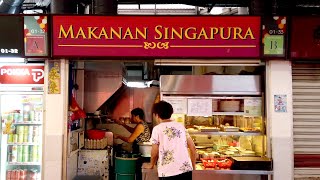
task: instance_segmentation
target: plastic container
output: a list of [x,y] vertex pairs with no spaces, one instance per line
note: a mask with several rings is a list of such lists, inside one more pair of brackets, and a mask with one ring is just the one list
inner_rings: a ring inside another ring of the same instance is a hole
[[151,155],[152,143],[150,142],[145,142],[137,144],[139,145],[139,150],[143,157],[151,157]]
[[230,159],[226,158],[204,158],[202,159],[201,159],[203,164],[206,169],[230,169],[232,165],[232,161]]
[[126,158],[116,157],[115,160],[115,172],[118,174],[135,174],[136,168],[136,162],[138,158]]
[[216,168],[217,162],[217,160],[215,159],[208,158],[205,158],[201,159],[201,160],[205,168]]
[[87,130],[87,133],[88,139],[95,140],[99,140],[104,138],[105,136],[105,131],[97,130]]

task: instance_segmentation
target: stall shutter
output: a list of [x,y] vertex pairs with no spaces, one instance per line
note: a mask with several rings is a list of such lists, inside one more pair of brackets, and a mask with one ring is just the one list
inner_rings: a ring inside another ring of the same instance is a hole
[[294,64],[292,69],[293,79],[293,118],[294,124],[293,131],[294,135],[295,173],[295,179],[305,178],[310,177],[320,177],[320,66],[312,65],[298,65]]

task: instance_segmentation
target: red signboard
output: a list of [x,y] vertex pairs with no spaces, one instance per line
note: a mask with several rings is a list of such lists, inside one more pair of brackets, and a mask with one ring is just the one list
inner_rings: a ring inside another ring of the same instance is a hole
[[311,16],[309,17],[303,16],[299,17],[294,17],[292,18],[291,39],[291,57],[295,59],[299,58],[300,59],[319,59],[320,57],[320,17],[316,16]]
[[260,54],[260,17],[242,16],[203,16],[199,17],[189,16],[179,16],[175,17],[169,16],[79,16],[53,16],[53,56],[58,57],[64,57],[68,56],[79,57],[161,57],[165,58],[174,57],[192,57],[215,58],[257,58]]
[[4,65],[6,66],[0,66],[0,84],[44,84],[44,66],[38,65],[12,65],[8,66]]

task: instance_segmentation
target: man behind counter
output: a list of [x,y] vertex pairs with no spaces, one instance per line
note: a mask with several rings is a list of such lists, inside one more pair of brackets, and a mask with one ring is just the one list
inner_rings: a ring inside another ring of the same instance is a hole
[[131,134],[129,137],[126,137],[116,134],[114,136],[115,139],[120,139],[124,141],[129,143],[133,143],[133,152],[139,152],[139,148],[138,143],[143,142],[149,142],[150,138],[151,135],[150,130],[147,124],[144,120],[145,116],[144,111],[140,108],[136,108],[131,111],[131,120],[130,118],[131,123],[137,124],[134,128],[130,127],[123,122],[118,120],[115,122],[120,125],[121,125],[128,130]]

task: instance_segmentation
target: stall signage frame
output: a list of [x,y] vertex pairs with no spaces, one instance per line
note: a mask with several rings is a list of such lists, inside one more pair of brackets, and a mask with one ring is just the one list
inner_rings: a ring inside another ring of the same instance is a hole
[[48,16],[24,16],[24,35],[25,55],[27,57],[48,57],[49,55],[49,49],[48,44],[49,46],[48,39],[48,24],[49,24],[48,20]]
[[0,84],[44,84],[44,65],[27,65],[25,64],[21,65],[15,64],[17,65],[1,65],[0,68]]
[[263,51],[263,55],[266,57],[281,57],[285,58],[286,56],[286,47],[287,27],[287,17],[283,16],[268,16],[263,19],[263,23],[262,30],[263,32],[262,37]]
[[0,58],[13,58],[24,57],[24,53],[23,40],[24,39],[23,34],[23,16],[9,15],[3,15],[5,16],[0,16],[0,22],[1,26],[0,31]]
[[261,17],[256,16],[202,16],[198,17],[190,16],[108,16],[89,16],[91,15],[76,16],[54,15],[52,18],[52,53],[53,57],[133,57],[148,58],[152,57],[165,58],[187,57],[192,58],[260,58]]

